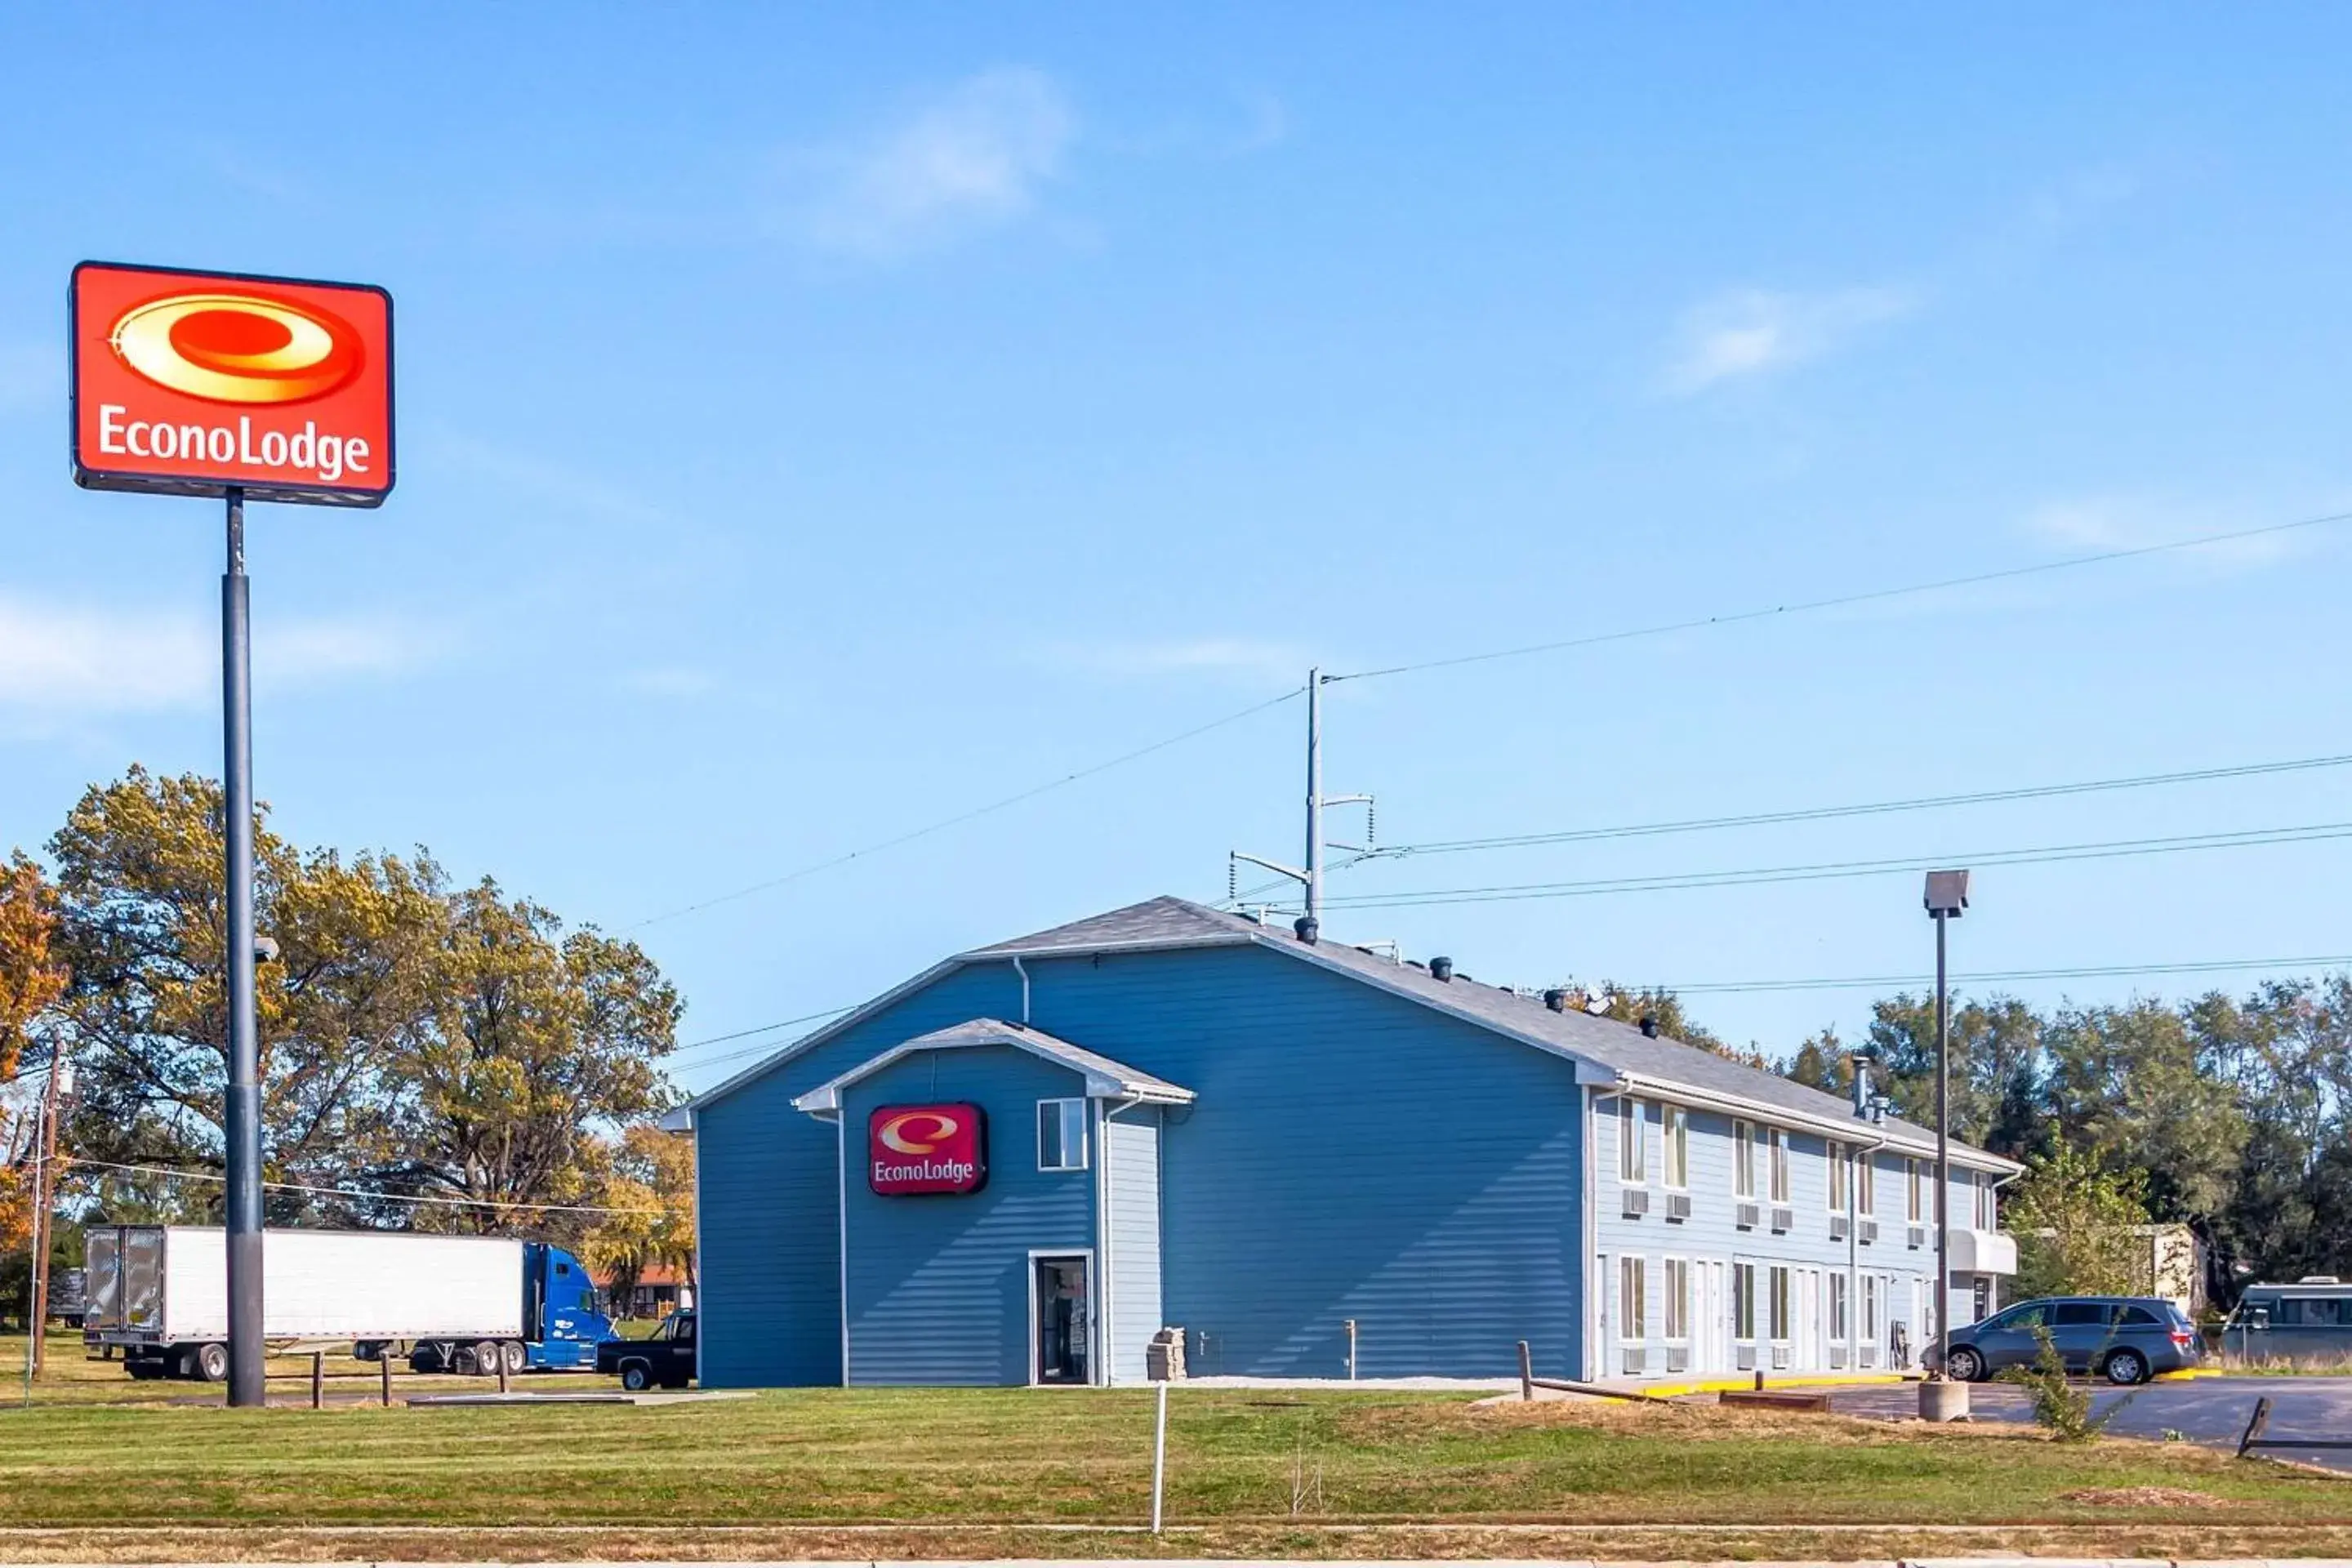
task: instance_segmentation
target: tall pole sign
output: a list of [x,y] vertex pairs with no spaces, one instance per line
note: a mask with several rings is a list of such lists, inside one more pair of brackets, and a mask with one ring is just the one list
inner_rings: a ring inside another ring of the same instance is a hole
[[74,268],[69,288],[70,444],[73,479],[84,488],[219,498],[226,503],[226,567],[222,580],[227,1016],[226,1142],[229,1404],[264,1405],[261,1106],[255,991],[249,605],[243,539],[246,500],[367,507],[382,505],[394,481],[391,296],[377,287],[88,262]]

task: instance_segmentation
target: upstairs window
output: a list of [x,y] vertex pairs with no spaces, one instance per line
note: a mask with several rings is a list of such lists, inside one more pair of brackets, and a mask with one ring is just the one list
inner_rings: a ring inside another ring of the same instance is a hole
[[1906,1193],[1906,1220],[1913,1225],[1924,1223],[1925,1215],[1924,1186],[1921,1162],[1915,1158],[1906,1157],[1905,1161]]
[[1681,1190],[1689,1186],[1689,1138],[1687,1112],[1681,1106],[1662,1106],[1662,1138],[1664,1148],[1664,1183],[1668,1188]]
[[1858,1155],[1855,1163],[1856,1200],[1855,1207],[1858,1214],[1866,1216],[1874,1215],[1876,1212],[1874,1186],[1875,1160],[1872,1154],[1864,1152]]
[[1038,1168],[1042,1171],[1080,1171],[1088,1168],[1086,1100],[1051,1100],[1038,1101]]
[[1769,1132],[1770,1200],[1775,1204],[1784,1205],[1790,1202],[1790,1170],[1787,1135],[1781,1129],[1772,1128]]
[[1646,1130],[1646,1108],[1643,1101],[1625,1097],[1620,1100],[1619,1120],[1621,1180],[1629,1184],[1642,1184],[1647,1182]]
[[1827,1143],[1828,1187],[1828,1209],[1832,1214],[1847,1213],[1853,1156],[1847,1145],[1833,1140]]
[[1990,1178],[1979,1174],[1970,1177],[1974,1205],[1974,1229],[1990,1232],[1996,1228],[1996,1194],[1994,1184]]
[[1752,1123],[1743,1121],[1734,1122],[1734,1196],[1743,1199],[1752,1199],[1757,1195],[1756,1163],[1757,1130]]

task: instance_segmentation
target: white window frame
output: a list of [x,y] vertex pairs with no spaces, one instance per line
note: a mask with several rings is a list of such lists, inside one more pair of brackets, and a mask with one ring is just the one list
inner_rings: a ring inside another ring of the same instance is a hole
[[1905,1161],[1906,1190],[1906,1219],[1909,1224],[1917,1225],[1925,1222],[1925,1196],[1921,1162],[1916,1157],[1906,1156]]
[[1647,1118],[1645,1102],[1629,1096],[1620,1099],[1618,1127],[1621,1182],[1627,1186],[1647,1185],[1648,1165],[1646,1131]]
[[1688,1259],[1677,1257],[1662,1258],[1662,1285],[1663,1340],[1668,1346],[1687,1347],[1691,1339],[1691,1265]]
[[[1731,1313],[1732,1333],[1735,1343],[1752,1346],[1757,1343],[1759,1317],[1757,1286],[1757,1265],[1748,1261],[1735,1261],[1732,1266],[1731,1289]],[[1746,1329],[1742,1332],[1742,1319]]]
[[1832,1344],[1849,1343],[1853,1324],[1848,1276],[1843,1270],[1832,1270],[1828,1275],[1828,1298],[1829,1337]]
[[1687,1110],[1678,1105],[1662,1104],[1661,1112],[1663,1184],[1668,1190],[1687,1191],[1689,1184],[1689,1125]]
[[1852,1156],[1849,1146],[1841,1141],[1832,1139],[1826,1142],[1827,1186],[1828,1211],[1834,1215],[1849,1213],[1848,1193],[1851,1185]]
[[1795,1334],[1796,1301],[1793,1267],[1786,1264],[1771,1264],[1767,1268],[1766,1331],[1769,1342],[1776,1348],[1785,1348],[1793,1344]]
[[[1090,1168],[1091,1142],[1087,1099],[1044,1099],[1036,1102],[1037,1169],[1041,1172],[1055,1173],[1084,1172]],[[1047,1107],[1055,1108],[1056,1122],[1055,1140],[1061,1163],[1047,1163],[1045,1131]],[[1074,1163],[1068,1158],[1071,1132],[1075,1126],[1076,1136],[1076,1158]]]
[[1882,1283],[1879,1275],[1865,1272],[1861,1278],[1862,1309],[1861,1318],[1862,1343],[1875,1346],[1881,1336],[1882,1300]]
[[1646,1296],[1646,1259],[1638,1254],[1621,1255],[1619,1262],[1619,1312],[1618,1341],[1622,1346],[1644,1346],[1647,1341]]
[[1989,1233],[1997,1227],[1996,1186],[1980,1173],[1971,1173],[1969,1178],[1973,1191],[1974,1229]]
[[1756,1176],[1757,1126],[1747,1120],[1736,1120],[1733,1124],[1733,1165],[1734,1194],[1736,1198],[1752,1201],[1757,1197]]
[[1776,1126],[1769,1129],[1769,1154],[1770,1202],[1778,1206],[1791,1204],[1792,1186],[1789,1142],[1786,1131]]
[[1875,1158],[1873,1151],[1859,1151],[1856,1155],[1854,1164],[1856,1192],[1854,1208],[1857,1215],[1867,1217],[1875,1217]]

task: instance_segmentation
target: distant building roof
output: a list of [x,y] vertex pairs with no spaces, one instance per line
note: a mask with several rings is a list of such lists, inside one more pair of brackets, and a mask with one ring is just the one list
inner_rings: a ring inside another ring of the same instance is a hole
[[[1896,1118],[1873,1123],[1856,1119],[1848,1101],[1773,1073],[1618,1021],[1572,1009],[1554,1011],[1538,997],[1476,982],[1457,972],[1450,980],[1439,980],[1422,965],[1396,961],[1332,938],[1307,943],[1287,930],[1167,895],[958,955],[814,1032],[699,1098],[697,1105],[719,1099],[941,973],[972,963],[1223,946],[1258,945],[1327,968],[1539,1048],[1588,1064],[1630,1092],[1715,1100],[1853,1138],[1882,1138],[1891,1146],[1916,1152],[1933,1152],[1933,1131]],[[1954,1141],[1954,1152],[1975,1165],[2016,1171],[2017,1163]]]

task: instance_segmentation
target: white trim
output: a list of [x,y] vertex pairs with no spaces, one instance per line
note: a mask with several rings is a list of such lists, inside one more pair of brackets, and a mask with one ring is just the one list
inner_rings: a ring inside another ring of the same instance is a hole
[[[1007,1047],[1021,1050],[1082,1078],[1086,1099],[1129,1098],[1153,1102],[1191,1103],[1197,1098],[1192,1091],[1157,1079],[1146,1080],[1118,1078],[1075,1062],[1055,1047],[1065,1043],[1034,1037],[1043,1032],[1003,1024],[979,1038],[942,1040],[936,1032],[910,1038],[871,1057],[793,1100],[794,1108],[813,1116],[838,1110],[843,1090],[919,1052]],[[997,1020],[973,1019],[973,1025],[1000,1025]]]
[[703,1168],[698,1129],[689,1116],[688,1120],[688,1131],[694,1141],[694,1169],[692,1194],[695,1240],[692,1265],[697,1320],[695,1377],[698,1387],[704,1386],[701,1349],[708,1337],[709,1318],[704,1307],[704,1275],[702,1266],[703,1223],[702,1187]]
[[[1034,1158],[1038,1173],[1073,1173],[1096,1168],[1095,1149],[1099,1141],[1089,1121],[1094,1120],[1082,1111],[1079,1125],[1081,1143],[1078,1161],[1069,1163],[1066,1133],[1069,1118],[1066,1108],[1073,1106],[1095,1108],[1102,1102],[1087,1097],[1054,1096],[1035,1100],[1031,1129],[1035,1144]],[[1056,1142],[1064,1163],[1049,1166],[1045,1163],[1042,1131],[1046,1107],[1055,1107]]]
[[[1111,1279],[1114,1270],[1110,1220],[1111,1174],[1108,1142],[1108,1101],[1096,1100],[1089,1103],[1094,1126],[1088,1134],[1093,1141],[1096,1189],[1094,1197],[1096,1253],[1101,1259],[1101,1280],[1096,1289],[1100,1300],[1099,1315],[1102,1341],[1107,1349],[1117,1342],[1113,1328],[1115,1310]],[[1099,1365],[1090,1367],[1090,1382],[1097,1386],[1107,1386],[1114,1378],[1108,1353]]]
[[1593,1087],[1582,1086],[1578,1090],[1584,1101],[1583,1177],[1581,1199],[1584,1270],[1580,1287],[1583,1323],[1579,1375],[1582,1381],[1594,1381],[1603,1351],[1600,1343],[1601,1318],[1593,1277],[1606,1273],[1600,1260],[1597,1206],[1598,1183],[1597,1128],[1602,1097]]
[[1039,1361],[1039,1322],[1037,1318],[1036,1266],[1041,1259],[1078,1258],[1087,1260],[1087,1325],[1089,1384],[1099,1385],[1101,1372],[1099,1339],[1100,1315],[1098,1302],[1100,1276],[1094,1247],[1034,1247],[1027,1250],[1025,1268],[1028,1306],[1024,1330],[1029,1387],[1043,1386]]
[[[1666,1254],[1660,1257],[1661,1343],[1670,1348],[1678,1346],[1688,1351],[1693,1342],[1693,1294],[1690,1282],[1695,1261],[1690,1257],[1680,1254]],[[1674,1333],[1667,1321],[1671,1310],[1678,1306],[1682,1323],[1680,1335]],[[1678,1265],[1683,1269],[1683,1289],[1678,1297],[1671,1286],[1674,1268]]]
[[[1620,1090],[1650,1098],[1674,1100],[1694,1108],[1718,1111],[1769,1126],[1850,1140],[1864,1132],[1880,1133],[1883,1146],[1906,1152],[1924,1152],[1932,1159],[1934,1144],[1931,1135],[1916,1142],[1905,1131],[1884,1123],[1874,1127],[1858,1120],[1815,1116],[1768,1102],[1757,1101],[1633,1072],[1615,1076]],[[2022,1172],[2022,1165],[1995,1154],[1955,1142],[1950,1152],[1954,1169]]]
[[[1689,1189],[1690,1113],[1688,1108],[1675,1102],[1660,1102],[1660,1182],[1666,1191],[1688,1193]],[[1678,1142],[1681,1150],[1683,1168],[1679,1181],[1675,1178],[1674,1156]]]
[[836,1210],[838,1231],[839,1306],[841,1362],[841,1383],[844,1387],[851,1386],[851,1342],[847,1251],[845,1122],[837,1112],[833,1118],[836,1130],[837,1172]]

